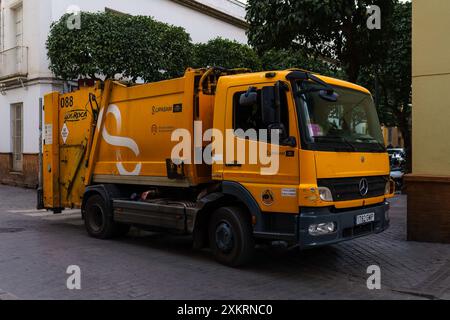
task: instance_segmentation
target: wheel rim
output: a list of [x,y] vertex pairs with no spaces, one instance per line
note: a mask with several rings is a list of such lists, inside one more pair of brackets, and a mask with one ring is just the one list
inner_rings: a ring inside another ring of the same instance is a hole
[[234,247],[234,238],[233,231],[231,227],[227,222],[223,221],[217,226],[215,234],[216,244],[217,248],[222,252],[224,253],[228,253],[232,251]]
[[100,232],[103,226],[103,213],[102,209],[98,206],[94,206],[91,208],[91,212],[89,221],[90,226],[94,232]]

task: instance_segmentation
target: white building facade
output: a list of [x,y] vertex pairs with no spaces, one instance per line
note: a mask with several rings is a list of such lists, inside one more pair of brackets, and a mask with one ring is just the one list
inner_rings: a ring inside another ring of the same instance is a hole
[[49,70],[46,47],[46,42],[51,23],[58,20],[70,7],[77,6],[83,11],[96,12],[110,10],[136,15],[148,15],[158,20],[185,28],[194,42],[205,42],[218,36],[246,43],[245,4],[237,0],[78,0],[0,0],[0,155],[0,183],[30,187],[36,187],[38,180],[39,126],[39,99],[49,92],[63,90],[63,84],[55,78]]

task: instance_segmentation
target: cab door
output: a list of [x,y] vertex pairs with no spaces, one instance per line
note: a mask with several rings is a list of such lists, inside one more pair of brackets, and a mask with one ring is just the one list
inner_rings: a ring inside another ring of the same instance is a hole
[[[289,84],[285,84],[286,88],[280,96],[280,121],[285,129],[285,137],[290,137],[291,145],[285,145],[281,143],[266,142],[264,135],[259,135],[259,130],[269,130],[265,122],[262,107],[263,101],[267,101],[264,95],[265,87],[274,87],[274,83],[266,83],[257,85],[232,87],[228,89],[225,122],[225,128],[228,132],[225,142],[223,176],[224,181],[237,182],[247,189],[258,203],[262,212],[273,212],[298,214],[299,161],[299,150],[298,146],[299,140],[296,112]],[[257,93],[257,102],[251,106],[242,106],[240,99],[241,95],[249,91],[249,87]],[[241,134],[250,130],[258,133],[256,137]],[[261,158],[261,154],[267,156]],[[245,151],[245,162],[243,155]]]

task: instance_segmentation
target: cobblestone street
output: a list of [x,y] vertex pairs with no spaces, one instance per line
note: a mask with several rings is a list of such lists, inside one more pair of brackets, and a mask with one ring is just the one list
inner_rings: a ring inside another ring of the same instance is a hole
[[[302,252],[269,247],[259,248],[254,262],[244,269],[230,269],[215,262],[207,250],[199,251],[192,250],[190,238],[168,235],[152,234],[134,230],[126,237],[112,241],[95,240],[87,236],[78,210],[58,215],[35,210],[36,193],[31,190],[0,186],[0,299],[224,299],[450,299],[450,245],[406,242],[406,197],[400,196],[392,201],[391,218],[391,228],[386,232],[333,246]],[[82,273],[82,290],[69,291],[66,286],[66,270],[69,265],[79,265]],[[367,290],[367,267],[371,265],[380,265],[382,274],[382,290]]]

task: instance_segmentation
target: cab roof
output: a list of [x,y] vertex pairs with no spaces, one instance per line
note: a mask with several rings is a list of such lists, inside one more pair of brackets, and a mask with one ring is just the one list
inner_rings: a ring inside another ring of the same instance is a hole
[[279,80],[286,81],[286,77],[290,74],[295,71],[301,71],[310,73],[316,76],[327,83],[333,86],[338,86],[355,90],[368,94],[371,94],[370,91],[363,87],[353,83],[345,81],[330,77],[324,76],[307,71],[296,69],[292,69],[290,70],[266,71],[262,72],[252,73],[244,73],[233,75],[225,76],[221,77],[221,81],[232,86],[233,85],[246,85],[249,83],[260,83],[277,81]]

